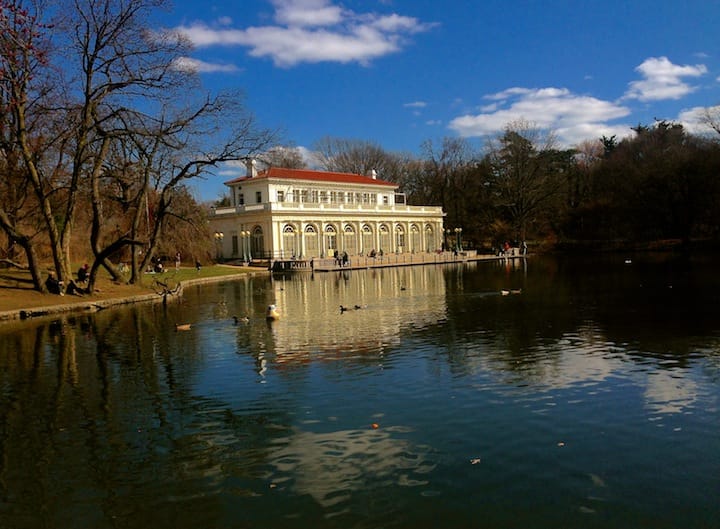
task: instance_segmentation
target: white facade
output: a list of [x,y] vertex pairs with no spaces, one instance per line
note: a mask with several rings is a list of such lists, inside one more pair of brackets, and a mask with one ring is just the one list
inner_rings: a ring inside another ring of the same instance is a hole
[[409,206],[404,203],[404,195],[397,193],[398,185],[377,179],[375,174],[368,176],[307,170],[273,168],[257,173],[253,160],[248,165],[248,175],[225,183],[231,190],[233,206],[213,209],[209,220],[216,239],[218,256],[227,259],[306,259],[332,256],[335,251],[347,252],[349,256],[367,254],[373,250],[387,253],[432,252],[441,248],[443,232],[443,212],[439,206]]

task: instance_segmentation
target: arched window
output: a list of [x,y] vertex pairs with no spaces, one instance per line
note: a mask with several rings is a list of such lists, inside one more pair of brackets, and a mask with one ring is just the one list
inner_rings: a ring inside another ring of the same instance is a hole
[[314,225],[306,225],[304,232],[304,239],[305,237],[304,245],[306,257],[314,257],[319,256],[318,243],[318,233]]
[[425,250],[429,252],[437,249],[438,247],[437,241],[435,240],[433,228],[429,223],[425,227]]
[[337,244],[337,233],[333,225],[327,225],[325,228],[325,246],[329,254],[331,254],[338,249]]
[[410,229],[410,251],[413,252],[422,251],[422,242],[420,230],[417,224],[411,224]]
[[363,253],[368,254],[371,250],[375,249],[375,245],[373,237],[373,233],[371,227],[366,224],[362,226],[362,247],[361,249]]
[[380,241],[380,250],[384,252],[392,252],[392,241],[390,232],[386,224],[381,224],[378,229],[379,229]]
[[260,226],[256,226],[252,229],[251,244],[251,257],[261,258],[266,257],[266,254],[264,246],[264,236],[262,228]]
[[358,252],[358,244],[357,235],[353,226],[347,223],[344,227],[343,247],[346,252],[350,255],[356,255]]
[[283,228],[283,236],[282,257],[288,257],[295,258],[299,256],[299,248],[297,247],[298,241],[296,235],[296,231],[294,226],[290,224],[286,224]]
[[405,243],[405,231],[403,227],[399,224],[395,226],[396,244],[396,252],[400,252],[404,251]]

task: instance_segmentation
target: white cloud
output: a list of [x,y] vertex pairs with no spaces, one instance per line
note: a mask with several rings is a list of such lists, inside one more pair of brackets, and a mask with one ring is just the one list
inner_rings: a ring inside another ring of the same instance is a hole
[[246,167],[246,163],[245,160],[228,160],[230,161],[223,162],[224,166],[232,168],[244,169]]
[[236,29],[225,27],[212,27],[199,22],[174,29],[188,38],[197,47],[220,46],[248,46],[250,55],[256,57],[269,57],[277,66],[290,67],[300,63],[337,62],[343,63],[356,62],[364,65],[377,58],[399,51],[406,42],[406,36],[431,29],[432,25],[420,22],[417,18],[394,14],[380,15],[374,13],[358,14],[335,5],[329,0],[273,0],[276,25],[261,26]]
[[720,105],[711,107],[695,107],[684,110],[678,115],[677,121],[682,124],[687,131],[694,134],[716,134],[707,121],[709,117],[720,122]]
[[282,25],[308,27],[335,25],[341,22],[343,18],[343,11],[340,7],[331,5],[329,1],[325,0],[273,0],[273,4],[276,10],[275,17],[276,22]]
[[635,134],[630,125],[610,125],[602,123],[583,123],[568,127],[558,127],[555,132],[563,147],[568,147],[577,145],[587,140],[595,140],[604,136],[609,137],[616,136],[618,140],[625,138],[634,136]]
[[288,67],[303,62],[315,63],[320,62],[335,62],[346,63],[356,61],[365,65],[372,59],[397,51],[399,47],[394,37],[386,38],[368,26],[356,28],[354,33],[343,34],[324,30],[310,31],[299,28],[281,28],[277,27],[249,28],[246,33],[245,44],[251,47],[250,55],[257,57],[271,57],[276,65]]
[[643,76],[643,80],[631,82],[629,88],[624,97],[626,99],[636,99],[642,101],[651,101],[673,99],[678,99],[694,91],[695,87],[689,85],[682,79],[688,77],[699,77],[707,73],[707,69],[703,64],[691,65],[675,65],[666,57],[652,57],[647,59],[635,69]]
[[423,101],[416,101],[412,102],[403,104],[403,107],[408,108],[425,108],[427,105],[427,103]]
[[468,114],[454,118],[448,126],[463,137],[489,136],[501,133],[509,123],[521,120],[533,123],[540,128],[554,130],[562,144],[571,145],[590,138],[597,138],[603,135],[611,135],[626,136],[630,132],[628,126],[616,125],[607,125],[606,122],[629,115],[631,110],[615,103],[573,93],[566,89],[552,87],[537,89],[515,87],[484,97],[494,102],[478,114]]
[[307,164],[308,168],[315,169],[319,169],[320,165],[316,151],[314,151],[306,147],[302,146],[298,146],[297,148],[300,153],[302,157],[304,162]]
[[191,73],[208,73],[223,72],[221,73],[235,72],[239,70],[236,65],[228,64],[215,64],[187,57],[180,57],[174,61],[173,66],[176,70]]
[[213,28],[201,23],[195,23],[189,26],[179,26],[174,30],[190,40],[192,44],[198,47],[206,47],[218,45],[231,45],[242,44],[244,39],[243,32],[238,30],[228,29],[219,29]]
[[517,87],[513,87],[497,93],[484,96],[484,99],[495,100],[505,100],[512,96],[519,95],[524,95],[532,92],[532,89],[523,88]]
[[372,15],[368,17],[368,24],[371,25],[381,31],[393,33],[399,32],[416,33],[424,31],[431,26],[424,24],[419,24],[417,19],[413,17],[402,16],[395,14],[390,14],[392,15],[376,17]]

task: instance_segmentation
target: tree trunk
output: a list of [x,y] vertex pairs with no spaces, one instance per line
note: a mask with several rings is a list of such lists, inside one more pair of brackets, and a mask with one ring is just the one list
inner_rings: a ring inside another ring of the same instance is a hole
[[21,234],[13,224],[5,211],[0,210],[0,226],[6,233],[10,240],[20,245],[24,250],[28,264],[28,268],[31,274],[34,288],[43,293],[47,292],[42,276],[38,258],[31,238]]

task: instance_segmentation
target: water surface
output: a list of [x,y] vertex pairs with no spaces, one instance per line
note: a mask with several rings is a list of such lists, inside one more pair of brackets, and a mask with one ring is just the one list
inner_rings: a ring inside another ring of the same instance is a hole
[[[720,527],[720,323],[718,316],[720,285],[712,260],[636,256],[629,262],[625,258],[553,259],[387,269],[246,279],[188,289],[179,303],[137,306],[0,327],[0,527],[184,528],[575,527]],[[268,324],[263,317],[266,305],[277,304],[283,319]],[[175,332],[175,323],[192,322],[191,331]],[[247,315],[250,322],[235,324],[231,317]]]

